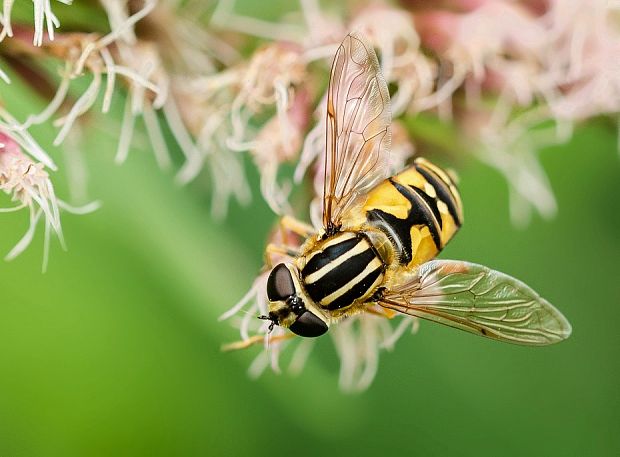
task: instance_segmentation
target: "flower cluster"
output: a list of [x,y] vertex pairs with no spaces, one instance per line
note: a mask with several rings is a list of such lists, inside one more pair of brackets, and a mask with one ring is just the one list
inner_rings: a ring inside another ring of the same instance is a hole
[[0,178],[0,189],[12,199],[16,206],[5,208],[0,208],[0,213],[14,212],[24,209],[29,212],[29,227],[25,234],[5,257],[5,260],[11,260],[24,251],[32,241],[38,221],[43,217],[44,227],[43,272],[46,269],[49,255],[50,236],[55,233],[64,248],[64,243],[60,218],[60,209],[76,214],[83,214],[91,212],[98,208],[99,202],[94,202],[79,208],[73,207],[56,197],[53,186],[46,168],[53,170],[57,167],[27,132],[21,130],[9,113],[0,109]]
[[[324,153],[325,90],[330,61],[343,37],[352,30],[365,35],[377,51],[390,90],[393,119],[392,168],[398,171],[416,150],[411,134],[420,118],[431,117],[452,126],[455,145],[431,138],[424,139],[443,150],[459,145],[453,159],[473,158],[488,163],[504,175],[509,185],[511,215],[516,223],[527,223],[534,209],[543,216],[553,216],[557,205],[537,154],[543,146],[568,140],[576,123],[600,115],[617,117],[620,110],[620,3],[608,0],[447,0],[432,2],[401,1],[398,7],[387,1],[345,3],[325,9],[315,0],[300,0],[298,10],[274,22],[238,14],[234,0],[220,0],[213,9],[203,2],[162,0],[102,0],[83,6],[108,17],[108,32],[85,23],[66,33],[61,26],[63,16],[52,13],[52,2],[35,0],[33,25],[11,23],[12,0],[5,0],[0,18],[0,77],[7,85],[13,75],[25,76],[34,90],[49,96],[48,87],[55,87],[44,110],[17,121],[6,105],[0,111],[0,187],[17,205],[6,210],[28,209],[31,227],[7,258],[13,258],[29,244],[38,219],[45,219],[45,260],[51,232],[61,238],[60,209],[84,212],[95,207],[73,208],[55,197],[52,181],[55,163],[28,133],[30,126],[50,122],[59,129],[53,145],[67,148],[79,138],[84,119],[97,109],[103,116],[111,112],[114,100],[124,93],[124,112],[118,130],[117,163],[127,159],[140,120],[160,168],[172,168],[172,151],[160,124],[165,123],[182,155],[176,181],[186,183],[206,174],[213,188],[213,216],[224,217],[230,198],[248,203],[251,193],[245,176],[244,155],[250,157],[261,175],[260,193],[276,214],[292,213],[288,198],[293,182],[313,179],[316,197],[322,188],[319,157]],[[405,319],[399,325],[371,313],[350,318],[331,332],[342,361],[341,384],[353,390],[367,386],[375,372],[378,347],[391,345],[412,321]],[[225,315],[238,324],[243,341],[264,340],[267,327],[251,317],[266,309],[263,273],[245,299]],[[270,363],[276,369],[279,350],[293,343],[275,330],[269,348],[252,367],[256,373]],[[320,225],[319,202],[316,198],[309,214],[316,227]],[[300,366],[310,343],[300,344],[293,365]],[[282,171],[284,162],[296,166],[292,177]],[[239,319],[233,317],[239,311],[250,312]]]
[[[283,36],[303,47],[308,61],[333,53],[333,46],[346,31],[354,30],[364,34],[377,49],[384,74],[391,90],[393,121],[393,167],[397,171],[415,150],[405,124],[423,112],[451,121],[459,134],[468,143],[471,155],[492,165],[506,177],[511,191],[511,215],[515,223],[526,223],[533,208],[544,216],[553,216],[556,204],[545,174],[537,159],[537,152],[546,145],[566,141],[574,123],[602,113],[617,115],[620,110],[618,59],[614,56],[620,42],[620,27],[613,19],[614,10],[608,2],[596,2],[590,9],[585,2],[541,1],[442,1],[440,7],[395,7],[374,3],[340,19],[326,18],[312,1],[301,2],[306,24],[328,24],[324,31],[308,28],[309,39],[298,39],[280,24]],[[340,385],[345,390],[365,389],[374,376],[379,349],[391,346],[412,322],[405,318],[396,326],[370,308],[367,313],[351,317],[338,324],[330,333],[341,360]],[[247,295],[222,318],[231,318],[241,311],[246,313],[239,322],[242,347],[264,341],[264,348],[250,368],[252,374],[257,374],[270,364],[277,372],[280,352],[288,345],[297,344],[291,363],[294,372],[306,356],[312,343],[289,338],[281,329],[269,334],[267,324],[256,322],[255,315],[267,313],[265,287],[268,271],[260,275]],[[299,182],[309,170],[313,176],[316,196],[322,191],[321,157],[324,147],[325,96],[320,92],[316,98],[315,125],[307,134],[296,168],[295,179]],[[277,27],[269,28],[232,13],[231,2],[226,2],[228,18],[219,23],[243,24],[246,31],[268,39]],[[320,203],[316,197],[310,212],[315,227],[320,227]],[[266,200],[275,197],[274,189],[262,187]],[[584,7],[590,11],[577,19]]]

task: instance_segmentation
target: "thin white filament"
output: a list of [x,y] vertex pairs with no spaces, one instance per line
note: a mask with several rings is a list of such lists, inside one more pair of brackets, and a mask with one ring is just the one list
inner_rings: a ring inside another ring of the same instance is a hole
[[44,188],[42,190],[43,195],[46,195],[51,205],[51,209],[53,217],[52,220],[55,224],[54,225],[55,230],[63,245],[64,245],[64,242],[62,233],[62,229],[60,221],[60,213],[57,200],[53,186],[50,180],[48,178],[43,184]]
[[51,9],[50,0],[45,0],[45,12],[48,37],[51,42],[54,38],[54,27],[59,27],[60,24],[57,18],[53,13]]
[[234,1],[226,0],[220,0],[217,4],[212,16],[211,22],[220,27],[263,38],[279,41],[284,41],[299,42],[305,34],[303,28],[290,24],[285,24],[273,23],[250,17],[237,15],[233,12],[234,6]]
[[159,167],[163,170],[168,170],[171,166],[171,161],[169,152],[158,121],[156,112],[150,104],[145,103],[143,107],[143,118],[147,133],[152,146],[156,161]]
[[401,321],[392,332],[392,333],[385,338],[381,344],[381,348],[392,350],[396,343],[405,332],[410,325],[413,328],[416,322],[416,319],[404,318]]
[[79,116],[85,112],[92,106],[96,99],[99,89],[101,81],[101,77],[100,73],[93,73],[93,80],[86,90],[74,105],[66,116],[56,121],[55,124],[63,126],[53,142],[54,146],[60,145],[64,140],[78,116]]
[[0,35],[0,41],[2,41],[6,36],[13,37],[13,33],[11,23],[11,11],[13,6],[14,0],[3,0],[3,16],[2,21],[3,29]]
[[353,335],[352,322],[342,322],[338,327],[334,329],[333,335],[334,343],[340,359],[340,365],[339,384],[341,389],[348,391],[353,383],[354,375],[357,369],[357,359],[356,355],[357,349]]
[[[124,2],[115,0],[100,0],[100,2],[106,11],[111,29],[116,29],[126,21],[128,17],[127,7],[128,9],[128,2]],[[134,32],[130,27],[122,32],[122,40],[131,45],[135,44],[136,38]]]
[[137,84],[146,88],[152,91],[156,94],[159,94],[160,90],[158,86],[144,78],[144,77],[132,70],[126,67],[118,65],[114,65],[114,71],[118,74],[125,76],[133,80]]
[[243,309],[243,308],[256,294],[259,281],[255,281],[255,282],[245,295],[230,309],[221,315],[218,319],[218,321],[226,320],[233,316]]
[[84,205],[80,206],[74,206],[67,203],[62,200],[57,200],[59,208],[70,213],[77,215],[83,215],[91,213],[99,209],[102,205],[100,201],[94,201]]
[[107,78],[106,81],[106,87],[103,98],[102,105],[102,112],[107,113],[110,108],[114,90],[116,77],[116,67],[112,57],[106,46],[100,50],[100,54],[103,60],[105,66]]
[[288,367],[288,371],[291,375],[295,376],[300,374],[307,361],[312,350],[314,345],[314,340],[307,338],[301,341],[297,346],[293,355],[290,363]]
[[120,38],[123,34],[140,20],[149,14],[155,7],[157,2],[154,0],[147,0],[145,3],[143,8],[131,16],[122,24],[110,33],[99,40],[97,44],[101,47],[107,46]]
[[278,344],[275,344],[271,346],[269,353],[270,357],[270,363],[272,371],[280,375],[281,371],[279,364],[279,357],[282,347],[283,342]]
[[74,129],[67,137],[62,152],[66,170],[67,178],[69,185],[69,192],[72,201],[84,201],[87,197],[87,192],[88,172],[81,148],[81,129]]
[[35,46],[39,46],[42,44],[43,32],[43,11],[44,7],[43,2],[45,0],[33,0],[34,8],[34,22],[35,32],[33,38],[33,43]]
[[182,120],[177,107],[172,98],[169,98],[163,106],[163,111],[171,131],[176,141],[186,158],[187,163],[182,168],[176,176],[176,182],[183,184],[187,182],[186,178],[184,174],[184,169],[193,166],[197,163],[202,165],[201,155],[193,141]]
[[24,235],[13,248],[4,258],[7,261],[11,261],[24,251],[28,247],[32,240],[35,232],[36,225],[42,213],[40,210],[35,212],[34,208],[32,206],[30,209],[30,220],[29,227]]
[[443,83],[441,87],[432,94],[425,97],[422,97],[416,100],[415,107],[417,111],[424,111],[440,105],[448,100],[463,82],[467,74],[465,67],[455,63],[454,68],[454,73],[448,80]]
[[[48,203],[47,198],[43,198],[39,193],[34,191],[32,187],[26,186],[24,189],[31,199],[35,201],[39,206],[41,210],[45,216],[45,218],[53,221],[53,216],[52,211]],[[54,221],[54,225],[58,226],[59,222]]]
[[378,370],[378,355],[377,338],[376,317],[372,316],[362,316],[360,320],[360,336],[363,354],[363,369],[357,381],[356,386],[356,391],[362,391],[368,388],[372,382]]
[[43,250],[42,269],[42,273],[45,273],[47,270],[49,259],[49,255],[51,232],[51,226],[49,220],[46,219],[45,222],[44,235]]
[[324,122],[318,122],[307,135],[304,141],[302,152],[294,173],[294,180],[298,185],[302,180],[308,168],[320,153],[324,134]]
[[257,317],[253,315],[248,313],[243,316],[240,327],[240,333],[242,340],[246,340],[249,339],[249,328],[252,321],[252,320],[257,318]]
[[52,170],[57,170],[57,167],[52,160],[37,143],[26,130],[22,129],[16,120],[4,108],[0,107],[0,117],[4,118],[6,122],[0,122],[0,127],[15,133],[12,137],[13,140],[21,146],[23,150],[30,154],[33,158],[42,163]]
[[251,378],[255,379],[259,377],[265,370],[269,364],[269,354],[265,351],[261,351],[254,359],[251,363],[248,369],[248,374]]
[[130,97],[128,97],[125,104],[125,108],[117,150],[115,158],[115,163],[120,164],[124,163],[128,156],[130,145],[135,123],[135,116],[132,110],[132,102]]
[[168,98],[169,92],[169,82],[166,77],[166,80],[161,82],[157,86],[157,91],[155,91],[155,98],[152,103],[152,106],[156,109],[161,109],[165,103]]
[[340,45],[335,43],[317,47],[312,48],[304,50],[302,55],[302,59],[304,63],[308,64],[317,60],[326,59],[332,58]]
[[[70,83],[70,77],[64,76],[53,98],[44,110],[35,115],[30,115],[22,125],[22,128],[26,129],[27,128],[34,124],[40,124],[46,122],[59,109],[66,97]],[[65,68],[65,74],[68,74],[70,64],[68,61]]]
[[10,84],[11,83],[10,79],[6,73],[0,68],[0,79],[2,79],[6,84]]
[[23,203],[19,205],[14,207],[4,208],[0,208],[0,213],[7,213],[16,212],[26,207],[27,205]]

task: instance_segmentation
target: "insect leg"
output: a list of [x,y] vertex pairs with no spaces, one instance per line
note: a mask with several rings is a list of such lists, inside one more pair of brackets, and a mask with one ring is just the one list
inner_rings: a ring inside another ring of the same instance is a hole
[[365,309],[365,312],[381,317],[383,317],[388,319],[392,319],[398,315],[401,314],[393,310],[381,307],[375,306],[370,306]]
[[[294,247],[273,243],[271,243],[266,246],[265,251],[265,266],[270,269],[274,267],[276,263],[281,262],[281,257],[284,256],[293,258],[299,255],[299,251]],[[279,259],[275,261],[274,257]]]
[[284,216],[278,221],[278,236],[271,238],[278,241],[267,244],[265,252],[265,261],[266,267],[271,268],[282,259],[275,260],[276,258],[284,256],[293,258],[299,255],[298,245],[290,246],[299,242],[298,237],[307,238],[316,234],[315,228],[290,216]]
[[312,226],[297,219],[291,216],[286,215],[281,218],[279,223],[282,230],[288,230],[302,237],[307,238],[311,236],[316,235],[316,229]]
[[[257,344],[264,343],[265,339],[265,335],[255,335],[245,340],[237,341],[232,343],[226,344],[221,347],[222,351],[228,352],[229,351],[245,349]],[[271,344],[287,340],[296,336],[290,332],[285,334],[269,337],[268,338],[268,344]]]

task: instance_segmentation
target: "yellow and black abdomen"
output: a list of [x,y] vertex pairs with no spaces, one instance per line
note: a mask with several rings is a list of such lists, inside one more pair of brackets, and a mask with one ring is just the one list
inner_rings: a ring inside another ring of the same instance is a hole
[[372,226],[384,232],[389,238],[397,254],[399,265],[413,267],[434,258],[443,248],[462,224],[462,205],[459,193],[453,181],[446,172],[424,159],[419,158],[414,161],[413,166],[381,183],[370,192],[363,208],[367,222]]

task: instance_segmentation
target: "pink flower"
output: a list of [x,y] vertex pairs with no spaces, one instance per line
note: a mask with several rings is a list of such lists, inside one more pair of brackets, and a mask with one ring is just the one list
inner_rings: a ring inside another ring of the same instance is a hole
[[[81,208],[74,208],[62,201],[57,199],[51,181],[43,163],[34,161],[22,151],[20,143],[39,156],[40,152],[31,143],[31,138],[24,132],[8,130],[6,123],[0,131],[0,190],[9,195],[17,205],[13,207],[0,209],[0,212],[11,212],[26,209],[30,215],[30,226],[23,237],[6,256],[4,260],[12,260],[24,251],[32,241],[37,223],[41,217],[44,219],[45,235],[44,241],[43,270],[45,270],[48,262],[50,237],[52,232],[56,234],[64,247],[64,243],[60,219],[60,209],[64,209],[74,213],[81,214],[95,210],[99,206],[96,202]],[[9,122],[14,121],[8,117]]]
[[381,65],[384,77],[388,83],[394,83],[398,88],[391,96],[392,113],[395,118],[406,110],[418,98],[428,96],[433,90],[433,83],[436,76],[436,67],[433,61],[424,54],[421,48],[421,41],[415,28],[412,14],[401,9],[393,8],[383,5],[375,4],[364,9],[353,18],[349,26],[349,30],[358,32],[367,37],[370,42],[378,49],[381,60]]
[[302,146],[305,130],[309,120],[309,105],[310,101],[308,91],[302,89],[297,92],[294,99],[286,112],[272,117],[261,129],[254,140],[249,143],[249,149],[254,158],[255,163],[261,175],[261,193],[274,212],[278,214],[290,213],[291,209],[287,203],[288,191],[277,183],[277,177],[280,164],[296,159]]

